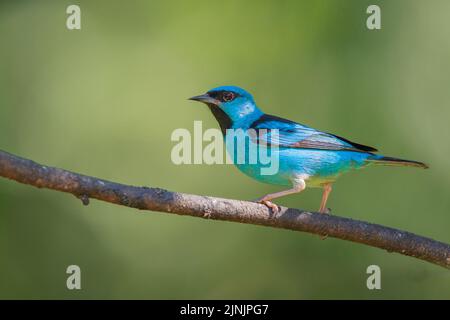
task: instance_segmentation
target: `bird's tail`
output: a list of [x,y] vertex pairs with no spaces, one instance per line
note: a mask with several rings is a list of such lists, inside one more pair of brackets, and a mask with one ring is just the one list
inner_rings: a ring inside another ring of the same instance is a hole
[[421,162],[390,157],[379,155],[374,155],[370,157],[365,160],[371,163],[379,165],[398,166],[405,166],[416,167],[426,169],[430,167],[426,164]]

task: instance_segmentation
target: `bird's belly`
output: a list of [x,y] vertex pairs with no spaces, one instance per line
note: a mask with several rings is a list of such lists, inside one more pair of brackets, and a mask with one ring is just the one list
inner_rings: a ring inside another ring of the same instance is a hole
[[[264,174],[261,169],[268,166],[259,163],[253,164],[246,163],[240,164],[235,163],[239,170],[245,174],[257,180],[265,183],[288,186],[292,186],[292,181],[300,176],[306,178],[306,183],[308,187],[319,187],[326,183],[333,182],[343,173],[351,169],[359,168],[365,165],[365,159],[369,156],[365,153],[346,151],[318,150],[314,149],[285,148],[271,150],[277,153],[277,157],[273,156],[273,161],[278,160],[278,166],[277,170],[272,170],[271,174]],[[275,166],[272,162],[271,166]]]

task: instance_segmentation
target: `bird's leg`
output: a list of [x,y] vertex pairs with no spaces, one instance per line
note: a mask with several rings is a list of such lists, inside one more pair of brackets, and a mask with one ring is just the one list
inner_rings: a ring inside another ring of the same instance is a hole
[[269,194],[266,195],[256,200],[256,202],[261,203],[265,205],[269,208],[275,213],[276,213],[280,210],[279,209],[277,205],[271,202],[271,200],[288,195],[301,192],[305,189],[306,185],[305,181],[302,179],[297,179],[294,183],[293,188],[286,190]]
[[328,213],[328,208],[327,210],[326,205],[328,198],[328,197],[332,190],[332,186],[331,183],[328,183],[324,185],[324,189],[323,193],[320,207],[319,212],[322,213]]

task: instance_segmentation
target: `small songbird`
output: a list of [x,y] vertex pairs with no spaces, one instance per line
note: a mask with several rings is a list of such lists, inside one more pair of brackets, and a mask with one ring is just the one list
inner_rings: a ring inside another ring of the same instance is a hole
[[[263,113],[256,104],[251,94],[241,88],[234,86],[222,86],[213,89],[202,95],[192,97],[190,100],[200,101],[207,105],[217,120],[225,139],[228,135],[229,129],[256,130],[259,134],[257,139],[252,139],[252,143],[270,145],[279,147],[272,152],[278,152],[279,168],[275,174],[269,175],[262,174],[260,168],[262,164],[234,163],[240,171],[257,180],[266,183],[290,187],[286,190],[268,194],[256,200],[264,204],[275,212],[279,210],[278,206],[271,202],[273,199],[303,191],[307,187],[316,187],[323,188],[323,194],[319,212],[328,213],[327,200],[332,189],[332,184],[342,173],[374,164],[428,168],[425,163],[384,156],[375,153],[377,149],[364,145],[352,142],[336,135],[320,131],[293,121]],[[275,129],[279,130],[276,136],[270,132]]]

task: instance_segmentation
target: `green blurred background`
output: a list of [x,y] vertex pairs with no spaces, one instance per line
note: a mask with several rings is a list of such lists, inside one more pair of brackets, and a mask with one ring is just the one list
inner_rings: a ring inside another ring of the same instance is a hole
[[[429,162],[431,169],[377,167],[345,175],[336,184],[329,203],[335,214],[392,226],[450,243],[450,175],[449,110],[450,90],[450,2],[446,0],[420,1],[332,1],[83,1],[0,1],[0,149],[50,165],[127,184],[155,186],[177,191],[249,200],[280,188],[255,182],[230,165],[173,165],[170,159],[172,131],[177,128],[192,128],[194,120],[204,120],[204,127],[218,127],[207,108],[185,99],[215,86],[233,84],[249,89],[266,112],[283,116],[379,148],[384,154]],[[353,298],[450,298],[450,274],[447,270],[415,259],[348,242],[277,229],[139,211],[95,201],[85,208],[74,196],[30,187],[0,178],[0,298],[254,298],[258,299]],[[316,210],[322,193],[316,189],[280,200],[279,204]],[[72,263],[82,267],[82,291],[67,291],[65,268]],[[382,31],[370,31],[365,27],[368,4],[379,4],[382,11]],[[374,263],[382,267],[382,290],[369,291],[366,287],[366,267]],[[79,4],[82,12],[82,30],[66,30],[67,5]]]

